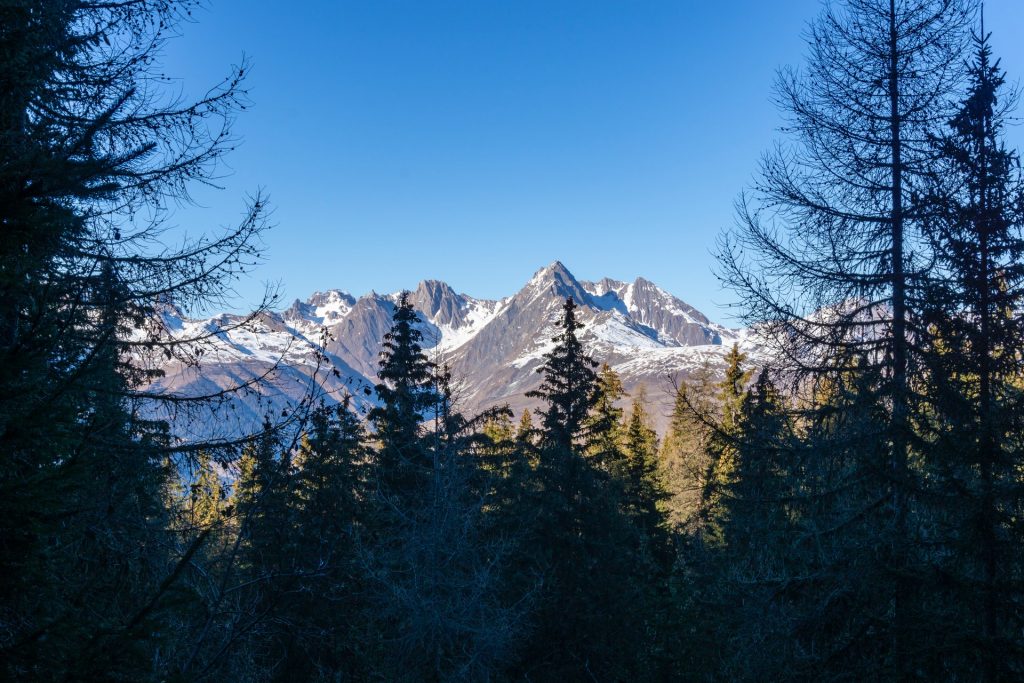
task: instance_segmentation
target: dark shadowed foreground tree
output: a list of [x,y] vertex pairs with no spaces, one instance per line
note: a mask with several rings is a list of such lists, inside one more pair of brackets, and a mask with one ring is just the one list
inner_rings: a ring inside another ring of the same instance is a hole
[[623,424],[623,457],[613,474],[620,487],[620,506],[624,514],[629,518],[637,536],[638,549],[644,561],[666,569],[673,563],[672,547],[664,506],[669,497],[658,460],[659,442],[657,434],[651,425],[646,406],[646,391],[642,385],[634,396],[630,412]]
[[434,380],[437,367],[428,360],[422,349],[423,334],[417,325],[419,321],[407,292],[403,292],[394,313],[392,327],[384,336],[379,375],[381,382],[375,387],[380,405],[371,410],[368,417],[374,425],[380,448],[377,454],[379,463],[377,484],[381,498],[398,508],[415,502],[416,494],[423,494],[433,463],[423,438],[424,421],[439,399]]
[[830,6],[812,28],[808,71],[783,73],[779,90],[793,142],[765,158],[760,184],[740,205],[740,225],[723,244],[724,271],[779,354],[779,367],[754,369],[736,345],[720,380],[705,368],[679,389],[668,433],[660,446],[639,391],[626,414],[622,382],[610,365],[598,368],[581,343],[577,304],[566,299],[553,347],[543,358],[536,427],[527,411],[515,427],[507,407],[467,418],[453,400],[451,372],[426,358],[420,322],[406,294],[399,297],[381,355],[377,401],[365,425],[349,404],[313,407],[290,433],[269,422],[261,433],[231,441],[182,444],[155,415],[169,406],[211,421],[218,395],[187,398],[161,393],[153,355],[197,363],[206,338],[168,338],[162,311],[216,301],[257,255],[263,200],[256,198],[238,228],[174,248],[162,246],[168,204],[187,199],[189,183],[212,181],[243,97],[241,67],[195,103],[166,99],[154,61],[163,42],[194,5],[188,0],[10,1],[0,9],[0,680],[246,681],[1017,680],[1024,676],[1024,488],[1022,484],[1024,204],[1018,157],[1000,140],[1011,97],[982,30],[970,61],[962,55],[973,5],[965,0],[847,0]]
[[1005,79],[982,27],[969,66],[968,93],[937,144],[943,164],[932,197],[938,205],[932,231],[938,266],[929,282],[926,319],[930,326],[925,390],[928,409],[919,426],[929,455],[924,486],[935,531],[931,540],[944,551],[935,553],[934,563],[941,568],[941,580],[929,584],[932,630],[929,634],[940,668],[957,667],[985,680],[1007,680],[1024,675],[1024,654],[1021,650],[1020,581],[1022,568],[1020,514],[1024,496],[1021,482],[1022,390],[1024,326],[1020,316],[1024,286],[1024,190],[1017,153],[1006,148],[1002,136],[1007,114],[1017,98],[1004,87]]
[[[532,476],[529,528],[523,551],[544,582],[515,674],[528,680],[615,679],[652,675],[656,665],[650,661],[653,628],[647,626],[650,573],[636,571],[641,560],[630,519],[620,511],[621,488],[586,453],[601,453],[603,460],[616,445],[610,431],[621,433],[622,425],[602,418],[612,413],[608,405],[596,413],[593,408],[602,403],[595,361],[585,353],[576,333],[583,326],[576,318],[576,304],[570,297],[565,303],[554,346],[538,371],[545,377],[540,388],[531,395],[541,399],[538,462]],[[613,388],[617,383],[606,370],[604,386]]]
[[160,629],[153,625],[165,605],[162,599],[197,546],[168,543],[163,503],[166,483],[178,473],[168,463],[169,439],[164,426],[147,420],[158,397],[139,390],[154,378],[141,358],[150,351],[173,355],[181,348],[162,339],[154,308],[173,298],[186,306],[210,302],[228,292],[230,280],[254,261],[262,224],[263,199],[255,198],[240,226],[221,235],[165,248],[160,241],[169,202],[188,200],[188,184],[212,180],[220,157],[231,148],[230,121],[242,102],[241,67],[196,102],[176,102],[163,87],[154,63],[162,44],[193,5],[190,1],[123,2],[5,2],[0,9],[0,389],[0,576],[0,657],[8,677],[34,679],[102,676],[140,680],[150,677]]
[[761,381],[746,401],[738,431],[721,422],[736,464],[711,512],[721,550],[703,546],[690,579],[716,574],[724,578],[691,583],[699,604],[702,596],[719,606],[715,642],[730,637],[735,653],[719,652],[710,672],[751,680],[845,676],[908,680],[1014,680],[1022,673],[1020,628],[1021,390],[1021,362],[1022,188],[1017,158],[1000,140],[1006,113],[1014,103],[981,30],[972,57],[965,50],[973,4],[949,1],[849,1],[814,25],[807,76],[784,75],[780,91],[797,143],[768,157],[755,192],[740,203],[740,226],[723,244],[725,274],[778,343],[787,399]]
[[497,676],[511,656],[522,602],[503,590],[503,569],[507,561],[506,540],[488,533],[483,510],[492,486],[488,480],[501,474],[486,471],[486,461],[476,453],[477,445],[486,439],[477,433],[485,422],[504,413],[499,411],[468,420],[452,406],[449,371],[428,361],[420,345],[423,333],[407,292],[402,294],[395,311],[391,328],[384,338],[377,391],[380,405],[368,414],[375,427],[378,446],[372,454],[372,489],[367,504],[369,536],[362,553],[368,600],[372,671],[381,679],[417,681],[486,680]]
[[[739,226],[722,241],[723,278],[739,292],[751,320],[765,321],[804,408],[816,409],[815,388],[823,383],[851,384],[836,375],[854,373],[873,378],[873,386],[856,379],[858,390],[875,396],[886,417],[870,425],[886,454],[880,463],[873,452],[843,448],[819,454],[817,467],[852,474],[847,490],[861,492],[845,500],[849,521],[871,519],[873,566],[844,575],[850,582],[842,590],[867,600],[843,608],[847,622],[831,644],[838,658],[821,661],[821,676],[844,667],[854,675],[911,676],[928,656],[917,628],[922,607],[917,577],[928,570],[917,512],[920,473],[912,464],[920,456],[911,427],[921,405],[914,379],[922,366],[926,275],[936,260],[927,232],[934,205],[925,199],[940,165],[933,141],[953,114],[974,3],[967,0],[849,0],[829,4],[810,30],[806,70],[782,72],[778,89],[779,104],[790,119],[785,129],[790,141],[764,158],[759,182],[739,204]],[[851,536],[847,547],[822,556],[817,571],[832,577],[863,557],[865,548]],[[836,592],[823,589],[818,609],[824,609]],[[843,524],[820,533],[845,534]],[[855,462],[842,464],[834,458],[849,455]]]

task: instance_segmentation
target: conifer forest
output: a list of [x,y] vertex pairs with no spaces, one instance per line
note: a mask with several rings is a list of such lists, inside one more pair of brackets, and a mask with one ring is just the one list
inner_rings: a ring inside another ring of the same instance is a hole
[[[216,333],[201,327],[169,337],[161,321],[168,305],[204,311],[229,299],[235,282],[264,258],[270,206],[260,193],[249,197],[237,223],[181,241],[168,230],[168,208],[187,201],[237,145],[232,128],[250,102],[245,61],[197,98],[179,97],[157,59],[166,40],[189,30],[196,0],[0,0],[0,681],[531,681],[1024,681],[1024,184],[1019,155],[1004,136],[1015,120],[1017,74],[1004,73],[980,4],[971,0],[828,0],[806,26],[804,62],[779,72],[773,98],[786,122],[773,149],[750,162],[751,186],[738,189],[734,223],[719,234],[714,271],[767,351],[755,360],[731,343],[723,372],[698,371],[629,393],[613,367],[586,350],[578,300],[564,296],[525,411],[498,404],[479,412],[459,404],[459,367],[431,354],[411,296],[399,296],[379,350],[376,386],[327,399],[316,391],[262,416],[262,428],[215,438],[180,430],[187,420],[214,421],[235,393],[261,393],[265,376],[180,394],[160,382],[166,362],[200,368]],[[278,304],[271,290],[260,307],[230,323],[242,329]],[[671,415],[655,421],[653,395],[670,387]]]

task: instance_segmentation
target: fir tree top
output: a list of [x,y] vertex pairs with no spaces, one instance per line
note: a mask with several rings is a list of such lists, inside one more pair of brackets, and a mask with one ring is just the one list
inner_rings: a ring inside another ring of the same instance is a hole
[[576,304],[571,296],[565,300],[562,319],[557,323],[561,330],[553,339],[556,343],[555,347],[544,356],[545,362],[538,370],[545,378],[537,390],[529,392],[526,396],[543,399],[548,407],[541,412],[544,436],[560,446],[571,448],[572,444],[583,435],[589,411],[596,397],[597,387],[596,361],[586,354],[575,332],[584,326],[576,318]]
[[424,418],[423,412],[435,403],[436,396],[433,387],[434,365],[423,352],[421,344],[423,337],[417,326],[419,319],[409,298],[409,292],[403,292],[393,315],[393,324],[383,340],[378,378],[382,381],[375,387],[381,405],[369,412],[369,419],[376,424],[379,434],[396,427],[415,434]]

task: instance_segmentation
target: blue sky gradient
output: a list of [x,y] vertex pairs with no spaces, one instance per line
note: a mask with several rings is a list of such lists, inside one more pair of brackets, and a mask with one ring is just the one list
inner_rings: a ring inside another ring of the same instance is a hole
[[[822,7],[819,0],[700,2],[690,0],[601,2],[590,0],[386,0],[279,2],[265,0],[212,0],[168,47],[162,70],[176,78],[184,94],[198,95],[247,54],[254,66],[248,81],[252,104],[235,125],[242,144],[229,156],[219,190],[197,190],[197,206],[178,209],[175,222],[190,233],[237,221],[245,193],[265,188],[274,210],[265,263],[238,285],[240,310],[259,298],[263,282],[282,282],[288,300],[328,288],[385,292],[413,286],[422,278],[438,278],[471,295],[494,298],[513,293],[538,268],[558,258],[582,279],[647,277],[725,324],[732,317],[722,306],[732,299],[712,275],[715,236],[733,221],[733,201],[755,174],[760,154],[775,141],[781,120],[771,101],[775,71],[780,65],[802,63],[804,28]],[[1024,1],[988,0],[986,14],[995,49],[1014,83],[1024,75]],[[1019,147],[1024,137],[1017,127],[1008,136]]]

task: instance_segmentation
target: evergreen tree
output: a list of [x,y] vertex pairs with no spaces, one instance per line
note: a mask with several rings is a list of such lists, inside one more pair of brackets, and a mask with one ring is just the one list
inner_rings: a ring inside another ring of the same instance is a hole
[[[263,432],[245,446],[238,465],[238,476],[231,499],[238,521],[239,549],[237,558],[239,583],[244,589],[243,601],[247,604],[247,622],[238,637],[242,639],[239,657],[250,659],[257,674],[266,680],[286,680],[288,674],[290,631],[294,627],[289,610],[289,596],[300,590],[302,569],[297,536],[294,506],[295,474],[289,451],[281,443],[271,424],[267,421]],[[262,619],[267,615],[274,615],[275,619]]]
[[384,338],[379,371],[380,383],[375,387],[380,404],[370,411],[368,417],[375,427],[380,446],[376,455],[378,483],[381,495],[397,504],[418,491],[422,492],[433,465],[430,455],[425,448],[422,424],[428,411],[435,408],[439,399],[434,380],[435,367],[422,351],[422,333],[417,326],[419,320],[407,292],[403,292],[393,315],[393,325]]
[[[498,567],[506,555],[483,511],[493,486],[484,459],[469,456],[487,438],[475,432],[488,416],[467,419],[453,407],[450,371],[431,364],[421,350],[417,317],[407,294],[403,294],[394,315],[392,328],[385,337],[378,390],[380,405],[368,413],[376,428],[379,447],[373,455],[376,484],[371,496],[363,563],[369,576],[367,596],[371,631],[377,638],[369,653],[371,674],[387,680],[416,680],[487,679],[500,669],[508,655],[517,609],[506,603]],[[433,417],[433,429],[423,427],[425,416]],[[492,411],[489,415],[493,420],[502,411]]]
[[[919,404],[912,379],[921,363],[916,342],[925,334],[922,318],[923,287],[934,256],[926,246],[932,207],[923,199],[940,165],[929,140],[939,133],[952,109],[974,3],[969,0],[848,0],[829,4],[810,29],[807,69],[783,72],[779,80],[779,99],[788,117],[792,142],[766,157],[754,192],[740,201],[739,227],[725,238],[721,252],[724,275],[742,296],[752,321],[773,321],[764,327],[795,378],[813,386],[816,375],[871,368],[878,383],[872,387],[889,411],[876,437],[888,447],[888,467],[869,473],[888,487],[877,536],[887,538],[887,551],[877,557],[880,570],[867,573],[883,579],[874,592],[881,604],[867,611],[888,616],[872,632],[876,668],[895,678],[908,678],[916,670],[915,653],[922,652],[912,627],[917,609],[913,576],[928,570],[919,553],[924,544],[912,519],[918,487],[912,427]],[[828,361],[858,355],[861,363],[829,366]],[[878,510],[873,500],[861,515]]]
[[[724,671],[730,678],[747,680],[784,679],[793,675],[788,658],[794,651],[790,644],[799,635],[789,631],[786,617],[791,616],[792,597],[786,593],[787,583],[800,576],[799,537],[791,523],[794,515],[794,500],[799,494],[794,487],[801,455],[800,444],[793,431],[787,406],[769,379],[767,372],[762,371],[752,389],[745,394],[731,431],[734,453],[734,471],[723,496],[721,521],[723,546],[712,564],[716,582],[714,599],[721,607],[717,612],[723,619],[714,621],[717,628],[731,635],[734,650],[724,652]],[[814,592],[812,587],[803,586],[798,591]]]
[[[90,316],[77,320],[77,339],[67,339],[63,352],[88,353],[92,358],[68,396],[56,400],[53,431],[39,431],[37,447],[21,442],[30,423],[8,425],[3,431],[15,457],[6,460],[7,488],[3,563],[5,616],[14,632],[36,619],[40,630],[5,643],[12,646],[5,660],[11,664],[10,675],[46,678],[68,674],[86,679],[105,673],[126,678],[147,676],[149,648],[156,645],[147,632],[162,614],[152,600],[159,595],[168,560],[162,533],[169,522],[163,499],[171,473],[157,455],[166,445],[164,430],[140,418],[125,392],[135,373],[123,360],[120,338],[127,323],[115,304],[124,286],[113,270],[105,266],[86,284]],[[82,619],[83,604],[97,611],[92,619]]]
[[694,532],[699,525],[702,494],[705,489],[705,478],[710,467],[709,446],[712,431],[703,417],[714,414],[717,391],[712,368],[707,363],[697,370],[691,378],[677,387],[670,421],[659,455],[670,496],[667,506],[672,526]]
[[338,405],[332,408],[322,405],[311,414],[310,428],[303,437],[293,463],[295,470],[296,507],[302,535],[308,534],[308,541],[318,546],[309,556],[316,559],[314,564],[331,565],[333,556],[340,546],[351,543],[356,523],[359,498],[365,494],[364,468],[368,455],[365,433],[360,422],[352,411],[350,396],[346,396]]
[[668,531],[666,517],[663,506],[669,495],[664,486],[658,460],[659,444],[657,434],[651,426],[645,407],[646,395],[641,386],[635,395],[624,432],[624,456],[616,476],[621,488],[621,507],[638,533],[641,556],[651,559],[665,570],[672,563],[671,541]]
[[945,552],[934,552],[932,562],[943,568],[944,581],[928,585],[933,597],[928,628],[935,676],[955,670],[988,681],[1012,679],[1024,674],[1024,659],[1013,643],[1022,626],[1016,609],[1009,608],[1022,598],[1011,586],[1021,574],[1020,529],[1015,520],[1024,498],[1018,474],[1021,458],[1021,354],[1024,330],[1018,315],[1024,295],[1024,238],[1024,191],[1017,154],[1006,148],[1002,138],[1007,112],[1005,78],[982,26],[969,67],[968,91],[947,132],[935,142],[946,165],[933,195],[939,209],[933,232],[939,267],[927,288],[931,342],[927,349],[927,400],[930,411],[920,423],[928,453],[929,518],[946,532],[940,536]]
[[586,437],[586,426],[588,415],[598,396],[597,374],[594,369],[599,364],[586,354],[577,336],[577,331],[584,326],[576,318],[576,305],[571,297],[566,299],[563,309],[563,316],[558,324],[562,331],[553,338],[556,347],[545,355],[545,362],[537,371],[543,375],[543,382],[538,389],[527,393],[528,397],[541,399],[547,407],[538,414],[542,417],[541,432],[544,445],[568,453]]
[[539,389],[527,395],[542,399],[538,465],[534,474],[531,527],[524,551],[529,552],[535,570],[542,573],[543,589],[533,615],[533,628],[523,646],[515,675],[533,680],[595,677],[599,679],[616,679],[638,673],[644,657],[642,615],[636,612],[636,584],[632,579],[632,558],[629,552],[630,526],[618,511],[618,499],[585,453],[595,443],[608,440],[609,434],[594,431],[591,412],[599,396],[596,362],[585,353],[576,333],[583,325],[576,320],[576,304],[570,297],[565,303],[554,346],[539,371],[544,379]]
[[624,460],[622,423],[623,411],[617,404],[624,396],[625,392],[620,378],[606,362],[601,367],[597,380],[597,389],[594,405],[590,412],[587,429],[590,435],[587,453],[602,472],[613,474],[622,469]]
[[722,536],[722,525],[727,516],[724,499],[729,488],[734,482],[736,466],[736,440],[739,434],[743,405],[747,396],[746,386],[752,372],[742,366],[747,357],[739,351],[735,343],[726,358],[727,366],[724,377],[718,386],[719,392],[717,403],[720,411],[720,417],[707,442],[707,470],[703,480],[703,489],[701,494],[700,511],[702,522],[701,533],[707,543],[714,545],[724,543]]
[[338,405],[332,408],[322,405],[311,414],[309,429],[302,439],[294,459],[294,493],[292,499],[299,590],[294,591],[282,609],[290,624],[283,641],[286,657],[281,669],[288,680],[321,680],[340,675],[354,676],[359,672],[365,674],[367,645],[371,636],[362,630],[367,621],[366,607],[361,598],[366,589],[359,553],[363,511],[360,504],[366,495],[365,468],[368,456],[365,433],[346,396]]
[[789,471],[796,459],[794,437],[787,406],[765,371],[761,371],[755,384],[745,396],[740,410],[736,418],[735,467],[726,502],[728,526],[725,536],[728,544],[746,553],[773,552],[772,543],[776,542],[785,526],[789,489],[796,473]]
[[0,7],[0,317],[0,547],[0,678],[158,680],[178,634],[165,627],[185,569],[197,552],[196,538],[179,545],[165,504],[169,482],[185,464],[163,425],[150,420],[164,394],[145,388],[157,377],[145,360],[155,350],[181,356],[183,348],[154,332],[156,302],[173,298],[199,305],[226,292],[226,282],[251,264],[261,224],[262,200],[257,199],[241,226],[224,234],[157,250],[169,203],[187,200],[190,181],[209,181],[216,161],[229,149],[231,119],[241,104],[241,68],[199,102],[163,98],[154,60],[192,2],[36,2],[15,0]]
[[[892,581],[889,567],[876,559],[889,556],[892,542],[881,530],[893,520],[887,505],[891,489],[884,475],[892,457],[888,442],[879,438],[879,427],[886,424],[889,407],[877,389],[883,381],[878,368],[861,356],[830,359],[830,363],[849,370],[821,380],[814,387],[813,403],[803,412],[805,440],[787,471],[799,473],[789,483],[794,492],[790,497],[795,538],[787,550],[792,566],[788,579],[787,606],[778,622],[784,625],[781,638],[794,647],[775,663],[778,670],[788,669],[792,678],[831,676],[851,671],[873,676],[880,666],[899,666],[888,659],[880,659],[893,643],[891,634],[873,629],[872,625],[891,623],[893,604],[879,592]],[[910,590],[904,589],[903,598],[912,597]],[[803,657],[804,652],[815,652],[814,657]]]

